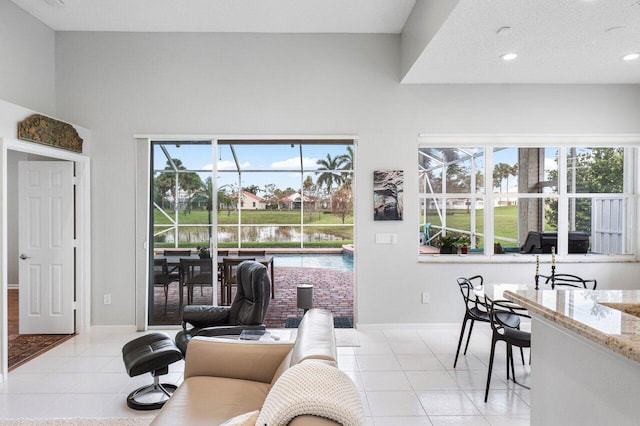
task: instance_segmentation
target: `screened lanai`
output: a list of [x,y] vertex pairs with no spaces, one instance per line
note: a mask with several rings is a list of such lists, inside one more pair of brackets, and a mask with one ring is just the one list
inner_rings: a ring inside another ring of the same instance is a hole
[[[352,140],[219,140],[215,141],[152,141],[152,252],[158,256],[172,249],[189,256],[210,257],[214,263],[219,257],[258,254],[273,259],[276,298],[272,302],[269,310],[276,315],[273,326],[282,326],[281,319],[298,313],[295,306],[291,307],[291,286],[302,280],[324,282],[345,297],[337,298],[329,291],[325,297],[319,287],[316,292],[318,303],[332,304],[352,319],[353,251],[343,254],[343,247],[353,245],[353,171],[354,149]],[[150,324],[178,323],[180,308],[178,285],[169,285],[165,296],[164,288],[155,288],[149,304],[154,306],[149,318]],[[194,303],[215,304],[222,298],[213,278],[211,285],[194,291]],[[327,274],[338,274],[337,278],[326,278]],[[286,268],[297,268],[294,272]]]
[[[316,248],[339,247],[353,242],[353,204],[351,186],[353,171],[353,145],[347,141],[331,141],[295,143],[290,141],[219,141],[215,158],[211,142],[163,142],[154,145],[154,201],[154,241],[156,247],[199,247],[215,245],[219,248],[263,247],[268,248]],[[216,156],[217,170],[213,174],[212,165]],[[209,243],[215,233],[218,239]]]
[[[453,238],[459,245],[468,244],[470,253],[501,254],[510,252],[527,253],[542,249],[571,254],[584,253],[624,254],[630,252],[630,240],[626,238],[629,216],[632,208],[634,148],[563,146],[491,146],[488,140],[484,146],[418,147],[418,171],[420,196],[420,226],[422,245],[437,246],[444,240]],[[430,252],[421,248],[421,252]]]

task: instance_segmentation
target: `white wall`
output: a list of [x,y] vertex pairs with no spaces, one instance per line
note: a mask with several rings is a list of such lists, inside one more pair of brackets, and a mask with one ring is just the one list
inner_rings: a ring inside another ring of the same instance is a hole
[[55,111],[55,55],[54,51],[55,43],[55,32],[28,14],[9,0],[0,0],[0,98],[13,103],[37,110],[44,114],[53,115]]
[[[419,133],[575,133],[640,132],[640,86],[550,86],[400,85],[400,36],[387,35],[314,35],[58,33],[56,39],[56,71],[57,111],[62,118],[92,128],[93,260],[93,324],[134,324],[134,145],[132,135],[137,133],[210,134],[358,134],[356,166],[357,198],[356,274],[360,323],[459,322],[463,309],[455,280],[456,275],[483,273],[489,281],[531,281],[534,264],[417,264],[418,201],[411,195],[417,193],[417,139]],[[403,169],[406,173],[404,222],[372,222],[372,173],[378,169]],[[633,280],[640,270],[636,263],[617,265],[580,265],[582,273],[595,276],[603,288],[636,285]],[[375,232],[398,233],[398,245],[373,245]],[[431,292],[431,304],[420,304],[420,292]],[[102,305],[103,293],[111,293],[113,305]]]

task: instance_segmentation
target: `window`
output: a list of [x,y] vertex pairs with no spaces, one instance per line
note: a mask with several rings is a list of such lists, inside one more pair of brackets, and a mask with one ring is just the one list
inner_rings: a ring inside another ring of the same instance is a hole
[[421,244],[420,253],[439,253],[443,242],[452,241],[459,251],[463,246],[471,254],[545,253],[622,255],[633,253],[635,244],[632,227],[634,212],[636,147],[613,146],[611,141],[597,145],[587,145],[578,140],[546,140],[536,146],[529,143],[493,146],[473,144],[474,138],[459,139],[457,146],[434,136],[421,138],[421,145],[418,149],[418,166]]
[[[216,178],[218,205],[217,241],[220,248],[253,247],[286,248],[333,248],[353,243],[353,200],[351,186],[353,172],[354,148],[352,140],[295,141],[259,140],[240,141],[235,140],[218,140],[219,167]],[[238,188],[242,188],[242,197],[238,200]]]

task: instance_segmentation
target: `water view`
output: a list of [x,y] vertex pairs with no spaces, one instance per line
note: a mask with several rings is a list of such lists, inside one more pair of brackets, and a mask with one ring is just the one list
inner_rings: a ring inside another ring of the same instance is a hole
[[[302,234],[299,227],[287,226],[274,226],[242,225],[240,238],[242,242],[278,243],[301,242],[321,242],[319,241],[342,243],[342,241],[352,240],[353,230],[351,225],[343,227],[339,226],[323,227],[306,226]],[[206,226],[179,226],[179,242],[189,244],[202,244],[209,239],[210,228]],[[238,241],[237,226],[219,226],[217,235],[219,243],[232,243]],[[175,236],[171,227],[163,225],[154,227],[157,234],[154,238],[155,243],[175,243]],[[169,231],[164,233],[157,233],[158,229]]]
[[323,268],[349,272],[353,271],[353,257],[342,254],[274,254],[274,265],[277,267],[282,266],[286,267]]

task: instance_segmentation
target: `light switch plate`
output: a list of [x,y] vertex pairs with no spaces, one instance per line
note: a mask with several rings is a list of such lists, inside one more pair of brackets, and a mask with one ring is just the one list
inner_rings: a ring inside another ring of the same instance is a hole
[[375,240],[376,244],[397,244],[397,234],[377,233],[375,235]]

